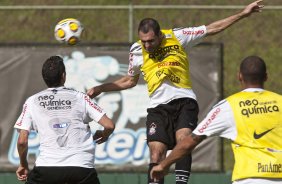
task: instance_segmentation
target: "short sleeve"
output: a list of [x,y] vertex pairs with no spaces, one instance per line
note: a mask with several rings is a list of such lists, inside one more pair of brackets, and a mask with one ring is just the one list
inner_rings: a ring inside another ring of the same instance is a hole
[[202,25],[204,26],[195,27],[181,28],[174,28],[173,30],[175,35],[181,44],[184,48],[191,47],[192,47],[197,44],[201,41],[204,36],[205,38],[205,36],[207,32],[206,26]]
[[90,99],[87,95],[83,95],[85,96],[83,97],[85,102],[86,115],[85,119],[88,121],[95,120],[93,121],[99,122],[102,117],[105,113],[104,110],[95,103],[94,100]]
[[32,104],[31,104],[29,99],[24,103],[22,111],[16,122],[14,126],[15,129],[21,130],[21,129],[30,131],[32,128],[32,121],[33,123],[31,113]]
[[130,49],[129,58],[128,75],[131,76],[135,76],[140,74],[140,68],[143,62],[142,48],[140,44],[136,42],[136,43],[133,44]]
[[214,136],[218,136],[233,140],[236,138],[237,134],[234,117],[231,107],[227,101],[223,100],[213,107],[212,109],[207,115],[199,124],[193,132],[194,134],[199,135]]

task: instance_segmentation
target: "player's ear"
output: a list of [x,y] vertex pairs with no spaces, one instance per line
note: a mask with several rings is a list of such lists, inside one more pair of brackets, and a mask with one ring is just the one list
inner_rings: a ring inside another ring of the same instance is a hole
[[158,37],[161,38],[164,36],[162,32],[160,30]]
[[62,84],[64,84],[66,80],[66,72],[63,72],[62,75],[61,80]]
[[264,82],[267,81],[268,77],[268,74],[266,72],[265,75]]
[[243,81],[243,77],[241,72],[238,72],[237,75],[238,80],[241,82]]

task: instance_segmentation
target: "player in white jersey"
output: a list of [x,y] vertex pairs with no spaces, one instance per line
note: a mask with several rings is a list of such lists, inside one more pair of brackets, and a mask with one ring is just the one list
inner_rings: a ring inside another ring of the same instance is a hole
[[[106,141],[113,131],[115,126],[102,109],[84,93],[64,87],[66,76],[65,68],[62,57],[57,56],[52,56],[45,61],[42,68],[42,76],[48,88],[28,98],[23,106],[22,112],[14,126],[19,131],[18,144],[18,149],[20,160],[20,165],[16,172],[18,179],[24,181],[28,184],[59,184],[66,183],[71,184],[80,183],[99,184],[99,180],[94,165],[95,155],[95,147],[93,139],[99,144]],[[38,134],[39,138],[39,154],[36,160],[34,168],[29,172],[27,157],[28,145],[28,136],[31,130],[35,130]],[[92,120],[102,125],[105,129],[97,131],[93,137],[89,125]]]
[[232,140],[232,146],[235,158],[235,162],[232,177],[233,184],[282,184],[282,146],[281,139],[282,117],[281,113],[282,107],[282,96],[278,94],[263,89],[264,83],[267,79],[266,67],[264,61],[260,58],[256,56],[249,56],[243,60],[240,67],[239,79],[244,90],[223,100],[214,106],[212,110],[208,113],[206,117],[197,127],[192,134],[179,143],[172,151],[170,155],[157,166],[152,169],[151,176],[156,180],[161,179],[167,172],[171,164],[193,150],[202,140],[209,136],[218,136]]
[[[103,84],[92,88],[88,90],[88,95],[93,98],[102,92],[117,91],[124,90],[136,86],[141,72],[147,84],[150,101],[148,112],[146,125],[147,129],[147,140],[150,152],[150,162],[148,172],[148,183],[154,183],[149,176],[151,168],[166,157],[167,150],[171,149],[180,141],[189,135],[196,126],[198,118],[198,106],[195,95],[192,89],[191,80],[189,74],[189,58],[186,51],[198,42],[203,37],[216,34],[224,30],[236,22],[250,15],[255,12],[260,12],[264,5],[259,5],[261,0],[252,3],[239,13],[221,20],[217,21],[206,26],[181,28],[165,30],[161,30],[158,22],[154,19],[150,18],[146,18],[141,21],[138,28],[138,35],[140,40],[132,45],[129,54],[129,63],[128,74],[120,79],[111,83]],[[190,175],[191,165],[191,155],[188,155],[175,164],[176,183],[179,184],[187,183]],[[163,184],[165,180],[161,179],[157,184]]]

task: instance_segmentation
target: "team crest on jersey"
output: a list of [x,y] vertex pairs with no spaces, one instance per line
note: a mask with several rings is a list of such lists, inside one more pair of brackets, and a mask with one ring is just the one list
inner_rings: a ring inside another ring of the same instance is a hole
[[156,127],[157,127],[155,123],[153,123],[155,122],[151,123],[149,130],[149,135],[152,135],[156,133]]
[[57,94],[58,90],[56,89],[52,89],[52,92],[55,94]]

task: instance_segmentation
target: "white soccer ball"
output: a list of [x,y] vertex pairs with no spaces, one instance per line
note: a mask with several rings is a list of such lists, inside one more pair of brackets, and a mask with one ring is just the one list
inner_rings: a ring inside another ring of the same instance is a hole
[[68,19],[64,19],[59,22],[58,23],[55,27],[54,33],[55,32],[55,39],[62,43],[66,43],[69,45],[73,45],[77,44],[80,40],[80,37],[83,30],[83,26],[79,20],[72,18],[66,18]]

